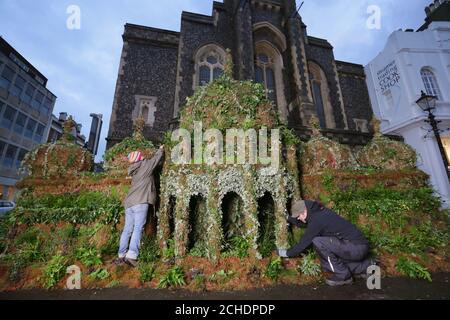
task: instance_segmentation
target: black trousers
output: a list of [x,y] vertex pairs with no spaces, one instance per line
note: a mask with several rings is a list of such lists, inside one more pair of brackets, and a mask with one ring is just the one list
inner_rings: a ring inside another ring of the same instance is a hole
[[338,279],[345,280],[349,278],[354,274],[366,273],[367,268],[371,265],[371,260],[369,257],[369,245],[365,244],[352,243],[351,241],[341,240],[335,237],[317,237],[313,239],[314,247],[320,258],[322,268],[326,271],[334,273],[334,274]]

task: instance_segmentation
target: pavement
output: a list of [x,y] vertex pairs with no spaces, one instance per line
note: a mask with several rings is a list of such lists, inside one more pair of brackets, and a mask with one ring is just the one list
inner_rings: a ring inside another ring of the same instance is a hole
[[433,274],[433,282],[406,278],[381,278],[381,289],[368,290],[365,280],[357,280],[351,285],[340,287],[330,287],[324,284],[299,286],[289,285],[279,285],[266,288],[243,291],[211,292],[192,292],[185,290],[151,289],[133,289],[117,287],[109,289],[69,290],[28,290],[9,292],[0,292],[0,300],[342,300],[400,300],[450,300],[450,273]]

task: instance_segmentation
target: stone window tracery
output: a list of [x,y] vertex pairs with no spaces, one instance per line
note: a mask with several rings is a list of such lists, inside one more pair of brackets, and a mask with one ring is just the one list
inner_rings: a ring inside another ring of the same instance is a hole
[[257,56],[255,70],[255,81],[264,85],[267,97],[276,104],[277,104],[276,82],[275,78],[274,65],[274,59],[265,53],[259,53]]
[[196,63],[196,73],[197,77],[195,82],[196,86],[202,86],[206,85],[222,75],[224,71],[224,65],[225,55],[224,51],[217,46],[213,45],[209,45],[200,49],[197,54]]

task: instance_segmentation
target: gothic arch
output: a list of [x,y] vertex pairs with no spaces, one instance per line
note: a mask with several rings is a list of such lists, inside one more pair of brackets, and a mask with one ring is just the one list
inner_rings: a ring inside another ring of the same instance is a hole
[[260,29],[265,28],[269,29],[270,33],[274,36],[274,41],[279,48],[280,51],[283,52],[287,49],[287,43],[285,35],[277,28],[272,24],[268,22],[259,22],[253,25],[253,32],[255,33]]
[[322,128],[334,128],[336,127],[333,110],[330,97],[330,91],[326,75],[321,67],[312,60],[308,61],[309,75],[314,102],[317,114],[319,118],[320,122]]
[[[257,75],[257,67],[259,62],[258,60],[260,55],[264,55],[268,56],[271,60],[271,68],[273,68],[276,96],[276,101],[275,101],[281,116],[281,119],[285,122],[287,122],[288,113],[284,87],[283,71],[284,67],[283,59],[281,54],[279,50],[270,41],[263,40],[255,43],[255,67],[255,72]],[[263,83],[266,87],[267,90],[267,83]]]
[[215,43],[209,43],[199,48],[195,53],[193,58],[195,65],[195,69],[193,77],[193,87],[194,91],[201,83],[201,81],[205,82],[209,82],[219,76],[223,73],[226,55],[226,51],[219,45]]

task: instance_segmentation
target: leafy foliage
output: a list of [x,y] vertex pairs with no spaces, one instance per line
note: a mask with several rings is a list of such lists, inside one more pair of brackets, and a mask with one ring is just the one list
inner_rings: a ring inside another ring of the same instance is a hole
[[86,267],[98,266],[102,264],[101,254],[100,253],[97,248],[93,247],[81,247],[77,249],[76,254],[76,258],[80,260]]
[[334,204],[334,210],[359,226],[376,249],[383,249],[393,253],[415,253],[419,254],[429,248],[443,247],[449,243],[449,233],[432,223],[432,219],[441,219],[438,213],[440,204],[439,200],[433,194],[432,189],[426,187],[405,189],[392,189],[379,185],[369,188],[361,188],[355,183],[345,190],[337,188],[330,182],[326,189],[331,191],[330,199]]
[[151,141],[145,140],[136,139],[133,137],[128,137],[122,140],[122,141],[106,151],[104,157],[104,161],[111,161],[119,155],[125,155],[133,151],[137,150],[154,149],[155,147]]
[[140,250],[139,256],[139,260],[144,263],[148,263],[155,262],[159,259],[160,255],[160,250],[158,246],[158,244],[155,237],[153,237],[143,236],[142,243]]
[[310,251],[303,257],[299,265],[298,266],[298,270],[305,275],[310,276],[317,276],[321,274],[321,268],[319,264],[315,261],[316,258],[315,251]]
[[15,250],[11,250],[5,255],[4,260],[10,264],[10,280],[15,281],[19,280],[22,270],[29,265],[36,262],[45,262],[50,252],[50,247],[46,245],[48,241],[40,231],[36,228],[29,228],[17,236],[14,242]]
[[72,142],[68,142],[60,140],[56,143],[50,143],[38,145],[31,151],[26,154],[21,164],[20,172],[29,174],[31,178],[45,179],[56,178],[66,178],[69,176],[75,176],[84,171],[91,171],[93,164],[94,157],[89,151],[79,146]]
[[226,250],[221,254],[225,257],[234,256],[242,258],[248,257],[248,253],[250,245],[249,246],[249,241],[244,237],[233,237],[230,241]]
[[30,196],[22,198],[18,206],[13,213],[19,222],[29,225],[45,223],[44,224],[56,223],[63,221],[70,222],[74,224],[88,224],[102,219],[104,224],[115,226],[123,213],[123,208],[120,200],[116,197],[110,197],[101,192],[81,192],[81,193],[57,195],[50,194],[39,197]]
[[272,128],[279,123],[278,116],[272,103],[266,98],[265,89],[261,84],[250,81],[238,81],[231,79],[228,75],[223,75],[208,85],[200,87],[197,89],[193,96],[188,98],[187,102],[180,115],[180,127],[191,130],[195,121],[202,121],[204,127],[225,130],[229,128],[238,128],[244,125],[245,129],[253,128],[257,129],[263,126]]
[[100,280],[104,280],[111,276],[107,269],[100,268],[88,275],[94,279]]
[[283,270],[283,268],[281,258],[278,258],[274,260],[270,260],[270,261],[267,266],[265,273],[266,276],[275,281],[279,278]]
[[396,264],[396,267],[397,271],[412,278],[417,279],[422,279],[427,280],[431,282],[432,280],[431,276],[427,268],[422,266],[416,262],[408,259],[404,257],[400,257]]
[[153,264],[151,263],[142,263],[142,262],[139,264],[140,280],[143,283],[151,281],[154,277],[155,273],[155,268]]
[[167,241],[167,247],[163,252],[163,257],[166,259],[170,259],[175,257],[175,242],[173,238],[172,238]]
[[164,288],[182,286],[186,284],[185,279],[185,274],[183,270],[180,266],[174,266],[173,268],[169,269],[169,270],[166,275],[162,277],[158,285],[158,288]]
[[100,248],[102,256],[103,255],[114,255],[117,253],[119,242],[120,235],[118,231],[114,230],[110,235],[107,242]]
[[231,270],[226,270],[222,269],[212,274],[208,277],[209,282],[210,281],[215,282],[223,282],[227,280],[233,276],[234,274],[235,276],[235,272]]
[[281,130],[283,143],[287,146],[301,146],[303,143],[293,129],[288,128],[287,126],[283,125],[282,127],[281,125]]
[[46,267],[43,272],[43,284],[46,289],[49,289],[56,285],[65,273],[65,269],[67,262],[66,258],[59,253],[51,259]]

